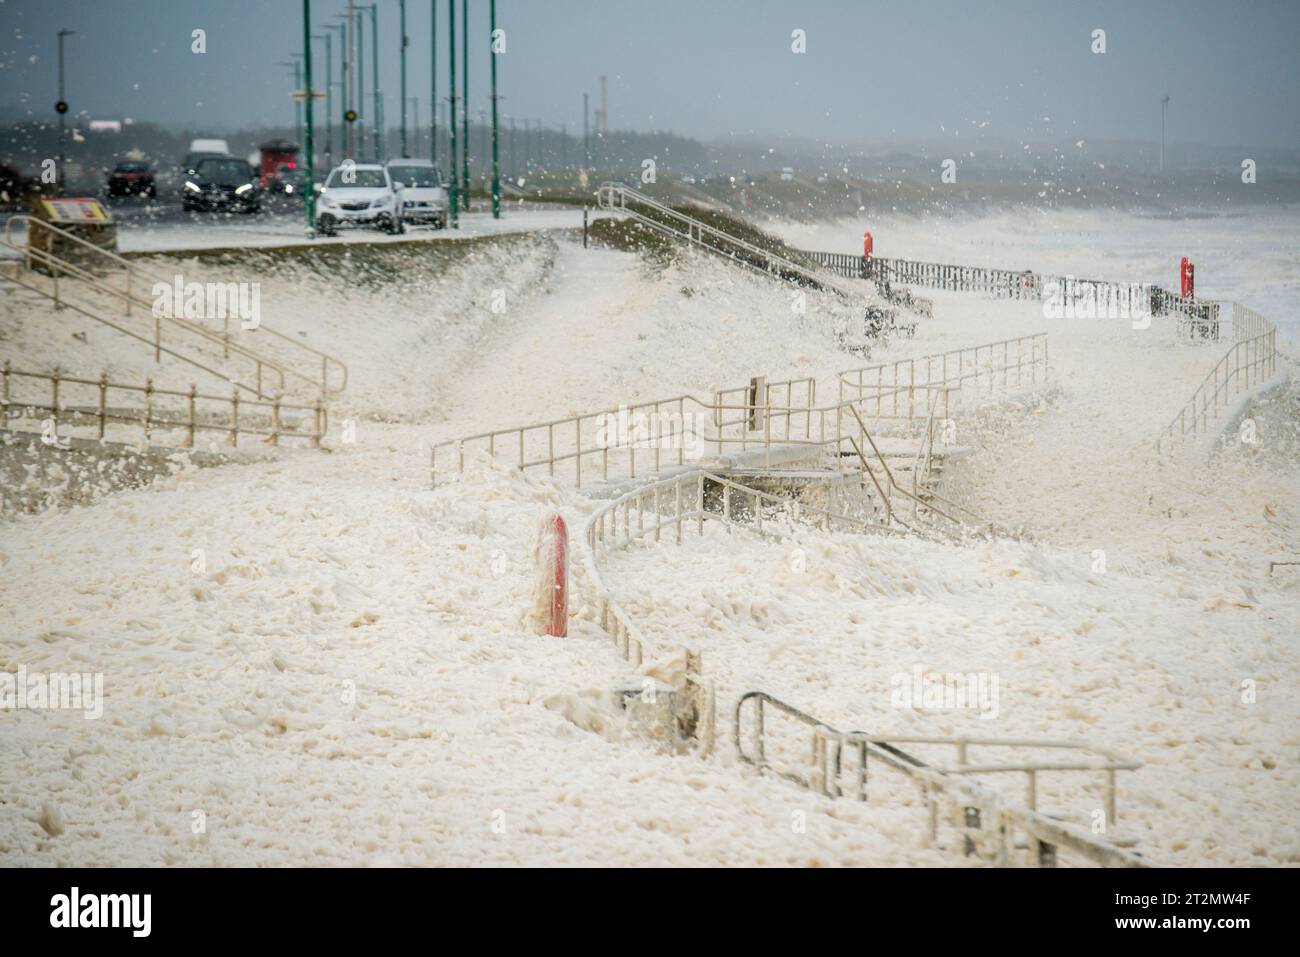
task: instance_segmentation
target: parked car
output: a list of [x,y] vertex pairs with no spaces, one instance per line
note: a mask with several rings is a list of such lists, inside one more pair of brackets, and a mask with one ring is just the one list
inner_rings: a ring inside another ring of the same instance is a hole
[[436,229],[445,228],[449,214],[449,196],[438,167],[428,160],[405,158],[390,160],[387,164],[388,175],[403,196],[402,217],[404,222],[412,225],[428,223]]
[[229,153],[206,152],[192,152],[186,154],[180,166],[181,181],[196,174],[198,165],[202,161],[206,159],[217,159],[232,158]]
[[105,189],[107,196],[118,196],[143,195],[153,199],[157,195],[154,174],[148,163],[140,161],[124,161],[117,163],[108,174]]
[[396,235],[404,232],[402,192],[397,188],[384,166],[375,164],[351,164],[333,168],[321,190],[316,219],[317,232],[327,236],[334,235],[339,228],[366,227],[380,229]]
[[199,159],[186,173],[182,188],[183,207],[186,211],[205,210],[228,210],[249,213],[259,212],[261,208],[261,194],[249,164],[243,160],[228,156],[216,156]]
[[284,162],[266,176],[266,192],[272,194],[282,194],[290,196],[300,197],[306,193],[307,179],[307,174],[305,169],[292,162]]

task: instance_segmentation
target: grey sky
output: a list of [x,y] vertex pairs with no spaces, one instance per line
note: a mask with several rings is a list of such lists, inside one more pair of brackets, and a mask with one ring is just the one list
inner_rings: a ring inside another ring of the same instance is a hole
[[[583,91],[597,104],[599,74],[609,75],[611,128],[668,129],[704,139],[782,134],[850,143],[972,135],[1006,140],[1159,138],[1159,94],[1170,93],[1170,141],[1287,148],[1300,146],[1300,2],[1124,0],[1120,2],[806,0],[498,0],[498,23],[508,34],[508,52],[499,62],[503,112],[581,131]],[[0,105],[51,117],[56,88],[55,33],[62,26],[79,32],[66,41],[68,100],[98,119],[123,117],[224,129],[292,121],[288,71],[279,64],[301,47],[301,0],[0,0]],[[428,123],[430,0],[408,0],[408,96],[419,97],[422,123]],[[379,0],[382,83],[390,125],[398,116],[398,0]],[[471,0],[471,110],[487,105],[487,0]],[[439,0],[439,97],[446,96],[446,0]],[[346,0],[313,0],[315,23],[335,22]],[[190,53],[190,33],[196,26],[207,30],[207,55]],[[807,54],[791,53],[791,30],[806,30]],[[1106,30],[1107,53],[1090,52],[1091,31]]]

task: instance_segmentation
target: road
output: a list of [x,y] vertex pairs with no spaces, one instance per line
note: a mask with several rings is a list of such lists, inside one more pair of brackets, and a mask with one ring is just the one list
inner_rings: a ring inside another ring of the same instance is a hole
[[[302,204],[278,198],[265,200],[262,213],[184,212],[179,201],[162,195],[156,200],[117,198],[105,201],[106,207],[119,226],[118,247],[123,252],[156,252],[224,247],[263,247],[302,243],[331,243],[363,241],[386,242],[420,239],[456,239],[503,233],[581,227],[581,208],[551,204],[503,203],[501,219],[494,220],[486,203],[479,199],[473,211],[461,214],[459,229],[435,230],[429,227],[409,228],[404,236],[391,236],[376,230],[347,230],[332,238],[307,239]],[[22,240],[22,229],[17,229],[15,238]]]

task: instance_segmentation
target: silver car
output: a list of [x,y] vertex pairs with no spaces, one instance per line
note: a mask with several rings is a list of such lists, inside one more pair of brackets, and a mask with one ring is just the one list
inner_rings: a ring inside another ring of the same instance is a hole
[[445,228],[449,214],[449,196],[438,167],[429,160],[403,158],[388,161],[387,168],[390,177],[402,192],[403,198],[402,216],[408,224],[430,224],[436,229]]
[[391,180],[385,167],[377,164],[358,164],[346,163],[333,169],[321,190],[316,215],[316,230],[323,235],[334,235],[339,228],[365,227],[378,229],[395,234],[404,233],[403,196],[401,189]]

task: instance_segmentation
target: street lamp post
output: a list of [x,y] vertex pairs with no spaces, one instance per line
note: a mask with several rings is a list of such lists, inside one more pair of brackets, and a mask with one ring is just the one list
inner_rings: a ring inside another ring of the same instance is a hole
[[338,86],[340,90],[340,150],[341,158],[346,158],[348,153],[347,117],[347,99],[344,84],[346,80],[346,26],[342,24],[332,24],[325,27],[326,31],[333,30],[339,30],[340,64]]
[[364,17],[362,11],[359,7],[355,12],[356,22],[355,28],[356,34],[355,38],[357,59],[356,75],[358,88],[356,102],[356,111],[358,118],[356,122],[357,130],[357,152],[359,157],[364,157],[365,151],[365,127],[361,120],[365,108],[364,85]]
[[68,109],[65,98],[64,75],[64,37],[76,34],[73,30],[61,29],[57,32],[58,44],[58,100],[55,107],[59,117],[59,154],[56,179],[56,185],[59,195],[63,195],[66,185],[66,179],[64,170],[65,160],[65,115]]
[[400,89],[399,93],[401,106],[400,137],[400,150],[403,157],[409,156],[406,117],[407,88],[406,79],[406,49],[408,45],[408,39],[406,31],[406,0],[399,0],[400,64]]
[[347,12],[337,15],[343,22],[339,25],[342,31],[343,51],[341,73],[342,96],[344,109],[343,118],[343,136],[345,157],[355,160],[359,151],[355,121],[358,114],[355,108],[356,62],[356,39],[353,3],[349,0],[349,8]]
[[372,25],[372,79],[374,112],[371,122],[371,129],[375,160],[382,163],[386,157],[386,129],[384,125],[382,94],[380,90],[379,81],[377,2],[364,5],[360,9],[369,9]]
[[470,176],[469,142],[468,75],[468,37],[469,29],[467,0],[462,0],[462,67],[463,89],[462,127],[463,139],[462,145],[463,159],[461,172],[463,185],[462,192],[463,207],[467,212],[469,208]]
[[311,24],[310,0],[303,0],[304,67],[305,71],[305,132],[306,192],[305,196],[306,230],[309,237],[314,236],[315,224],[315,198],[313,144],[313,105],[312,70],[310,22]]
[[438,145],[437,122],[440,106],[437,94],[437,0],[430,0],[431,34],[431,68],[430,72],[431,78],[430,98],[431,108],[431,148],[430,159],[436,166],[438,162]]
[[458,228],[458,183],[456,125],[456,104],[455,21],[455,0],[449,0],[448,6],[449,12],[449,122],[450,184],[449,209],[452,228]]
[[500,219],[500,189],[498,131],[497,56],[495,48],[496,34],[495,0],[490,0],[490,28],[489,33],[491,72],[491,108],[492,118],[491,141],[492,163],[492,212],[494,219]]

